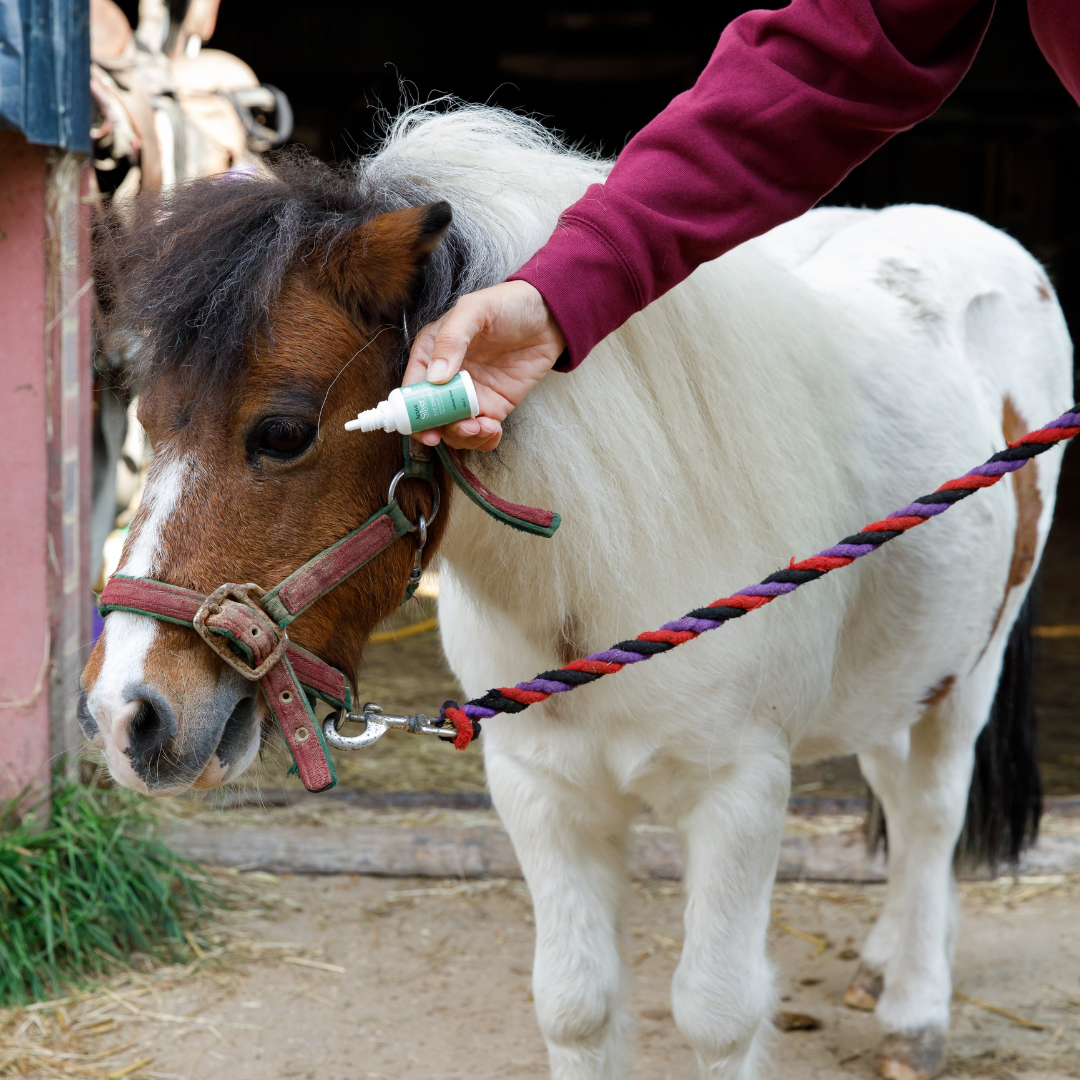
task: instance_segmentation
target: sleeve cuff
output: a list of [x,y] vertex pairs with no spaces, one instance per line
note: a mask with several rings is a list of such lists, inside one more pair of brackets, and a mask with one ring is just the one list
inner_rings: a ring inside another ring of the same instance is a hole
[[[559,226],[549,242],[508,280],[525,280],[539,291],[550,308],[566,342],[566,349],[554,366],[556,371],[569,371],[577,367],[598,343],[647,303],[634,274],[616,244],[594,224],[579,217],[571,211],[560,220]],[[586,197],[602,197],[602,188],[595,184]]]

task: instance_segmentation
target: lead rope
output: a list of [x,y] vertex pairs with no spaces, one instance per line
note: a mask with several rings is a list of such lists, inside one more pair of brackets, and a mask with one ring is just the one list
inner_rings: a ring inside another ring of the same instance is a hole
[[477,721],[502,713],[517,713],[558,693],[564,693],[679,646],[767,604],[777,598],[879,549],[882,545],[943,512],[975,492],[998,483],[1006,474],[1018,470],[1031,458],[1080,433],[1080,404],[1074,404],[1069,411],[1049,424],[1026,435],[959,478],[948,481],[931,494],[922,497],[816,555],[783,569],[752,585],[631,640],[620,641],[612,647],[510,687],[499,687],[460,706],[454,701],[444,702],[439,717],[452,723],[458,734],[453,744],[461,750],[480,733]]

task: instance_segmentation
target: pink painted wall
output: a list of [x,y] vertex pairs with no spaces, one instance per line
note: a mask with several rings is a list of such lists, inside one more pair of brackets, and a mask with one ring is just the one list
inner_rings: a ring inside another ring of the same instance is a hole
[[[40,679],[49,634],[48,513],[48,396],[45,349],[45,148],[31,145],[18,133],[0,131],[0,434],[0,596],[4,597],[0,626],[0,798],[15,795],[29,782],[46,783],[49,773],[49,678]],[[11,709],[10,702],[34,699],[27,705]]]

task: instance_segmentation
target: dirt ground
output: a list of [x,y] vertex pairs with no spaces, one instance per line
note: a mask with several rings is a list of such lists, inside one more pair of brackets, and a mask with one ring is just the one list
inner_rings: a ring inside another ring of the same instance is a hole
[[[533,927],[528,895],[520,883],[496,881],[466,883],[329,877],[311,878],[244,875],[260,899],[230,912],[221,928],[206,928],[195,936],[206,959],[177,976],[171,969],[114,983],[91,1001],[80,1022],[99,1060],[109,1060],[108,1073],[89,1066],[9,1072],[0,1066],[0,1076],[82,1075],[177,1080],[490,1080],[547,1075],[545,1051],[534,1019],[530,990]],[[1080,1076],[1080,929],[1075,915],[1080,879],[1051,878],[962,885],[964,916],[957,952],[949,1077],[1044,1080]],[[789,884],[776,887],[768,947],[778,966],[779,1011],[813,1016],[821,1028],[776,1033],[773,1051],[774,1075],[785,1080],[869,1080],[876,1035],[874,1017],[837,1004],[856,965],[858,945],[879,908],[882,888]],[[634,1022],[632,1080],[689,1080],[697,1075],[694,1059],[671,1019],[668,991],[681,940],[681,889],[675,885],[635,885],[624,952],[629,960],[626,999]],[[35,1012],[43,1029],[56,1024],[55,1009]],[[25,1024],[24,1039],[34,1039],[37,1029]]]

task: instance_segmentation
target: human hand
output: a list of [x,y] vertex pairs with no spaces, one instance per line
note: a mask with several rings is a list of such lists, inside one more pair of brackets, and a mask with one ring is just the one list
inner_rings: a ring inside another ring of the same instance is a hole
[[502,422],[549,371],[565,348],[564,338],[540,293],[525,281],[510,281],[463,296],[441,319],[424,327],[415,338],[402,385],[425,381],[447,383],[463,366],[473,379],[480,409],[478,416],[419,433],[414,437],[434,447],[443,437],[452,448],[487,451],[495,448],[501,439]]

